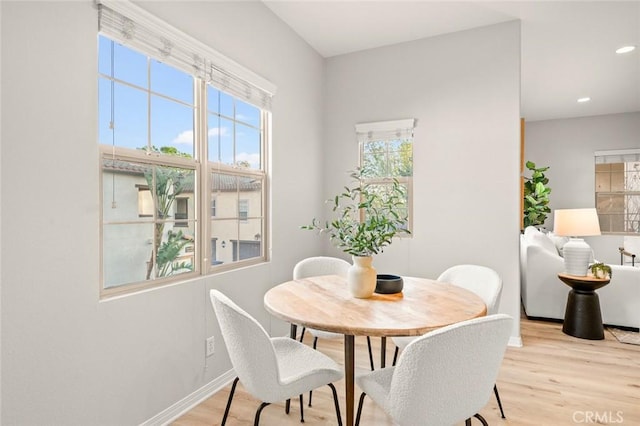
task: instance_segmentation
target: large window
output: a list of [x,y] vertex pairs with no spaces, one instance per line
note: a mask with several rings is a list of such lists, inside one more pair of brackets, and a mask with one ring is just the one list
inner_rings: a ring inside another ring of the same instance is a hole
[[[225,72],[202,56],[176,51],[174,42],[153,32],[166,25],[145,14],[142,27],[129,17],[147,13],[126,2],[106,2],[117,8],[124,7],[128,17],[101,5],[101,33],[98,38],[99,133],[98,138],[101,155],[102,221],[102,295],[107,296],[158,285],[189,277],[266,261],[266,155],[269,94],[230,74],[220,77]],[[197,43],[185,35],[180,44]],[[131,30],[132,25],[136,29],[126,38],[123,28]],[[160,43],[160,49],[149,48],[155,42]],[[174,28],[170,36],[181,38]],[[200,68],[189,62],[198,59]]]
[[636,235],[640,234],[640,150],[619,150],[617,151],[604,151],[596,152],[595,159],[595,171],[596,205],[600,222],[600,227],[603,234],[631,234]]
[[392,185],[394,181],[398,181],[405,194],[405,207],[408,220],[408,228],[411,229],[412,219],[412,189],[413,167],[413,139],[414,119],[356,124],[356,129],[360,150],[360,166],[363,171],[362,175],[371,187],[382,192],[387,191]]

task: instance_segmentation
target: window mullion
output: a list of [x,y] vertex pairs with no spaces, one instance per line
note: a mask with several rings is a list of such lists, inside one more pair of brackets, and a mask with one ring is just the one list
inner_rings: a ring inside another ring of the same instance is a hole
[[151,138],[151,113],[152,115],[151,106],[151,59],[147,56],[147,87],[145,88],[147,96],[147,153],[151,152],[152,143]]
[[211,204],[211,192],[208,163],[208,137],[207,94],[206,84],[203,80],[196,78],[194,81],[194,95],[196,116],[195,121],[194,143],[196,143],[196,147],[195,151],[198,169],[199,183],[196,193],[196,202],[200,204],[196,208],[200,215],[196,232],[199,238],[199,250],[198,255],[201,273],[205,273],[208,269],[208,263],[212,255],[211,251],[209,234],[211,219],[211,212],[209,207]]

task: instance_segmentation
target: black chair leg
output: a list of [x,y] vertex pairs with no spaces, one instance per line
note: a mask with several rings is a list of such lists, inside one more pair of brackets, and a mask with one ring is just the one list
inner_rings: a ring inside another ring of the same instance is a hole
[[256,413],[254,421],[254,426],[258,426],[259,424],[260,415],[262,411],[266,406],[270,405],[270,403],[262,402]]
[[498,405],[500,410],[501,416],[504,420],[506,418],[504,414],[503,408],[501,402],[497,388],[497,385],[494,385],[494,393],[497,400]]
[[[314,351],[317,347],[318,337],[316,336],[314,336],[313,345],[313,346]],[[309,394],[309,399],[308,406],[311,407],[312,405],[312,392],[314,391],[310,391]]]
[[357,413],[355,421],[355,426],[359,426],[363,404],[364,399],[366,395],[367,394],[363,392],[360,397],[358,406]]
[[[296,333],[297,325],[292,323],[291,326],[291,332],[290,337],[295,340],[297,338]],[[287,399],[285,405],[285,413],[289,415],[290,409],[290,399]],[[302,327],[301,335],[299,341],[302,342],[304,337],[304,334],[306,330],[306,327]]]
[[399,352],[399,348],[397,345],[395,348],[394,355],[393,359],[392,366],[395,366],[396,364],[397,359]]
[[335,386],[331,383],[327,385],[331,388],[333,395],[334,403],[336,411],[336,414],[338,422],[338,426],[342,426],[342,422],[339,404],[337,392]]
[[371,368],[371,371],[374,371],[374,364],[372,350],[371,341],[369,336],[366,337],[368,347],[370,364]]
[[304,423],[303,403],[303,396],[301,393],[299,396],[300,410],[300,414],[301,418],[300,422],[303,423]]
[[221,425],[223,426],[227,423],[226,422],[234,394],[239,379],[240,378],[236,377],[233,382],[232,386],[227,403],[223,417]]
[[473,416],[476,417],[483,425],[484,426],[488,426],[488,424],[486,420],[485,420],[483,416],[482,416],[478,413],[477,413]]
[[355,426],[360,426],[360,417],[362,414],[362,406],[364,402],[364,397],[368,395],[367,394],[363,392],[360,395],[360,401],[358,401],[358,410],[356,413],[356,422]]
[[[484,426],[488,426],[488,424],[486,421],[480,414],[476,413],[473,417],[477,418]],[[469,418],[465,420],[465,426],[470,426],[472,425],[471,420],[471,418]]]

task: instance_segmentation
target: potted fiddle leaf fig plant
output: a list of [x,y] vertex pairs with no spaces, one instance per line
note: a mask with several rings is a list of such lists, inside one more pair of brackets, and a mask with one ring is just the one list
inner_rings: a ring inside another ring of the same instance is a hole
[[312,224],[300,227],[306,230],[313,230],[328,236],[331,242],[338,248],[352,256],[354,264],[350,269],[347,279],[351,293],[356,297],[363,298],[369,297],[374,293],[376,282],[376,271],[371,265],[373,255],[381,253],[385,247],[391,244],[397,234],[408,234],[407,197],[406,189],[396,178],[382,183],[369,183],[363,178],[367,175],[363,169],[359,168],[350,173],[352,184],[344,187],[343,191],[326,201],[332,205],[333,219],[323,222],[313,217]]
[[523,229],[529,226],[542,226],[551,210],[549,206],[549,195],[552,189],[547,186],[549,181],[545,174],[549,167],[537,167],[535,163],[531,161],[526,161],[526,167],[531,173],[531,177],[525,177],[524,188],[524,206]]

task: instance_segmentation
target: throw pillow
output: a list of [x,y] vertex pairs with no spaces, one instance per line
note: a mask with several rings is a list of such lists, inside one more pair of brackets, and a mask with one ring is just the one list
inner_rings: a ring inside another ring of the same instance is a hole
[[563,248],[565,244],[569,241],[569,237],[565,236],[561,236],[554,234],[551,230],[547,235],[551,240],[554,244],[556,248],[559,255],[563,257]]
[[543,248],[547,251],[555,255],[558,255],[558,251],[553,241],[545,234],[541,232],[537,232],[535,233],[531,233],[529,240],[530,244],[534,244],[539,246]]
[[530,241],[533,234],[539,234],[540,232],[536,227],[532,226],[527,226],[524,230],[524,236],[527,241]]

